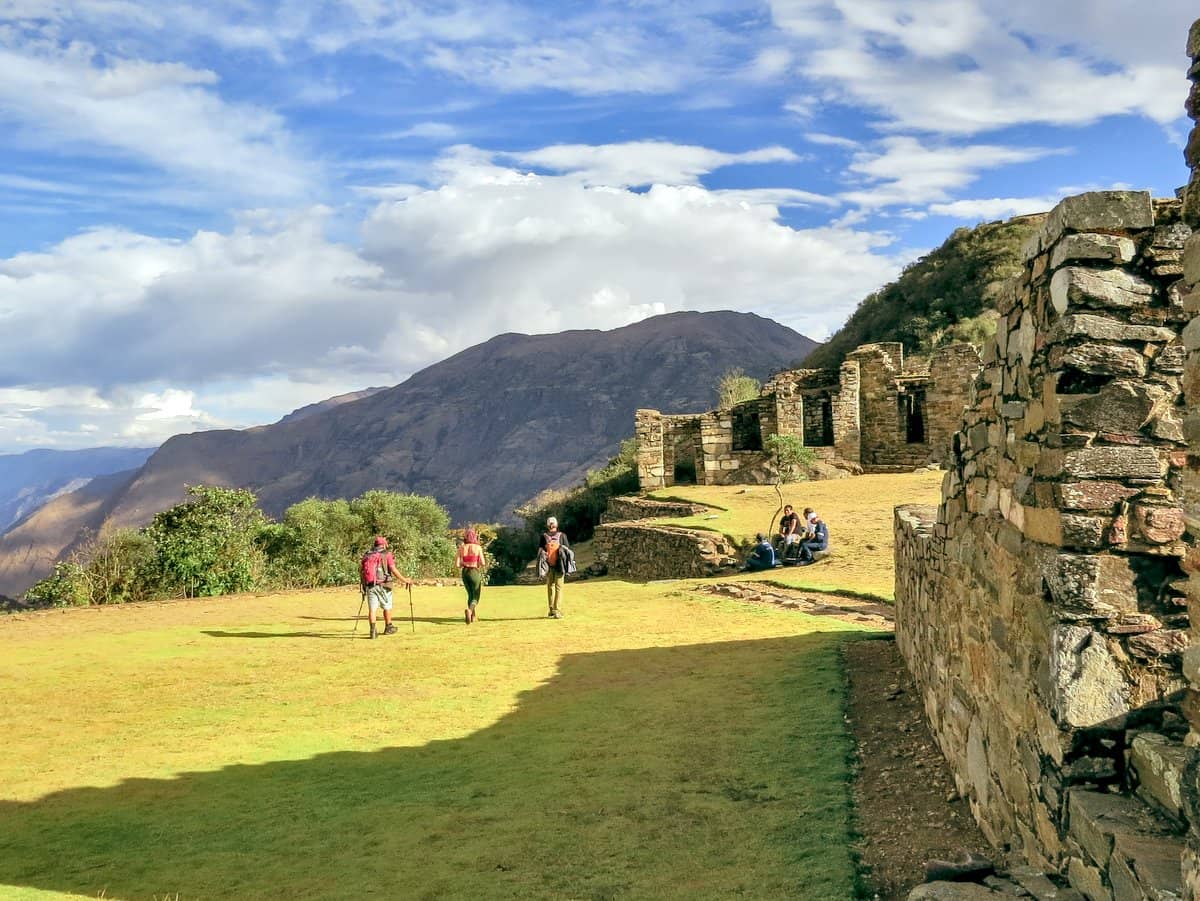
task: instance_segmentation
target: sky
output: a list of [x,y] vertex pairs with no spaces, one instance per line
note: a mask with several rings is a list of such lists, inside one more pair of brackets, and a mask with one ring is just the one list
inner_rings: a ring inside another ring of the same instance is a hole
[[151,446],[176,433],[268,423],[297,407],[362,387],[397,384],[417,370],[500,333],[617,327],[671,311],[732,309],[767,316],[820,341],[836,331],[859,301],[959,227],[1049,208],[1064,195],[1123,187],[1169,196],[1184,182],[1186,39],[1196,0],[1155,0],[1132,9],[1126,0],[594,0],[590,2],[430,2],[391,0],[0,0],[0,453],[110,445]]

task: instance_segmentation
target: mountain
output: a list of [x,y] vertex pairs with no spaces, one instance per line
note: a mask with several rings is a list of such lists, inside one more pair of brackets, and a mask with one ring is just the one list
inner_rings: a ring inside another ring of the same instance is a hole
[[305,418],[328,410],[346,403],[366,398],[387,389],[384,387],[373,387],[336,396],[319,402],[300,407],[281,418],[278,422],[290,422]]
[[999,287],[1022,269],[1021,247],[1046,218],[1044,213],[955,230],[942,245],[908,266],[897,280],[866,297],[844,325],[833,337],[804,360],[805,367],[835,369],[848,353],[863,344],[887,341],[901,341],[908,352],[923,354],[942,344],[965,340],[979,345],[994,331],[995,323],[991,310]]
[[[736,366],[758,379],[811,352],[818,344],[791,329],[750,313],[671,313],[611,331],[579,330],[549,335],[503,334],[422,370],[403,383],[363,398],[329,406],[309,415],[251,429],[210,431],[171,438],[103,504],[103,527],[144,526],[155,513],[183,500],[186,485],[207,484],[250,487],[271,516],[306,497],[352,497],[374,488],[435,496],[457,521],[496,521],[543,489],[573,484],[614,454],[621,439],[632,434],[634,410],[644,406],[678,413],[712,408],[716,382],[725,371]],[[0,537],[0,594],[22,593],[34,579],[8,580],[7,555],[39,556],[26,543],[17,549]],[[60,550],[73,538],[56,538]]]
[[140,467],[153,452],[154,448],[131,448],[101,447],[89,449],[69,451],[38,449],[15,455],[0,455],[0,533],[12,527],[16,522],[53,498],[83,487],[93,478]]

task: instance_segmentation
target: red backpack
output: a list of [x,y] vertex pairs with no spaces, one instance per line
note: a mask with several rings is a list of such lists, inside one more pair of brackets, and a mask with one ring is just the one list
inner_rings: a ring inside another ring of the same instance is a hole
[[364,555],[361,562],[361,580],[363,585],[369,586],[377,584],[387,584],[390,580],[390,574],[388,569],[385,550],[380,548],[374,548]]

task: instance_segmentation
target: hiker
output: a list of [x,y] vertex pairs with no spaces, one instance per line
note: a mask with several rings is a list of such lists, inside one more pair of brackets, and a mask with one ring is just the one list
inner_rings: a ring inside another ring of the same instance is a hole
[[479,542],[476,530],[468,528],[465,533],[463,542],[458,546],[456,564],[461,570],[463,584],[467,594],[467,606],[465,612],[465,620],[468,625],[476,620],[476,606],[479,601],[483,584],[485,561],[483,550]]
[[562,614],[559,608],[563,583],[567,574],[575,571],[574,558],[565,534],[559,531],[557,519],[552,516],[546,520],[547,531],[542,534],[539,542],[538,561],[538,575],[544,577],[547,590],[548,618],[561,619]]
[[800,529],[800,519],[791,505],[785,505],[779,523],[779,534],[777,538],[777,543],[782,551],[786,552],[788,546],[800,540],[801,536]]
[[812,507],[805,507],[803,513],[803,523],[804,533],[803,538],[808,539],[812,539],[815,531],[814,524],[818,517]]
[[397,630],[391,619],[391,614],[393,603],[391,586],[394,579],[401,581],[407,588],[411,588],[413,581],[402,575],[396,568],[393,554],[389,551],[387,539],[378,535],[374,540],[373,548],[363,556],[361,564],[361,586],[368,603],[369,637],[374,640],[377,636],[377,610],[381,609],[385,626],[383,632],[384,636],[395,634]]
[[776,565],[774,548],[762,532],[756,534],[756,543],[754,547],[746,561],[745,569],[751,571],[758,571],[772,568]]
[[824,551],[828,549],[829,538],[828,529],[824,521],[814,513],[811,523],[811,537],[807,537],[800,542],[800,558],[799,565],[809,565],[815,562],[815,552]]

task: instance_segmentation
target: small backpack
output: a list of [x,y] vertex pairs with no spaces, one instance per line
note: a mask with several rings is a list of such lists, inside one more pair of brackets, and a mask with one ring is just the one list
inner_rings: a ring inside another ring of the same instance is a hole
[[361,562],[361,580],[364,585],[386,584],[389,574],[384,550],[375,548],[365,554]]

